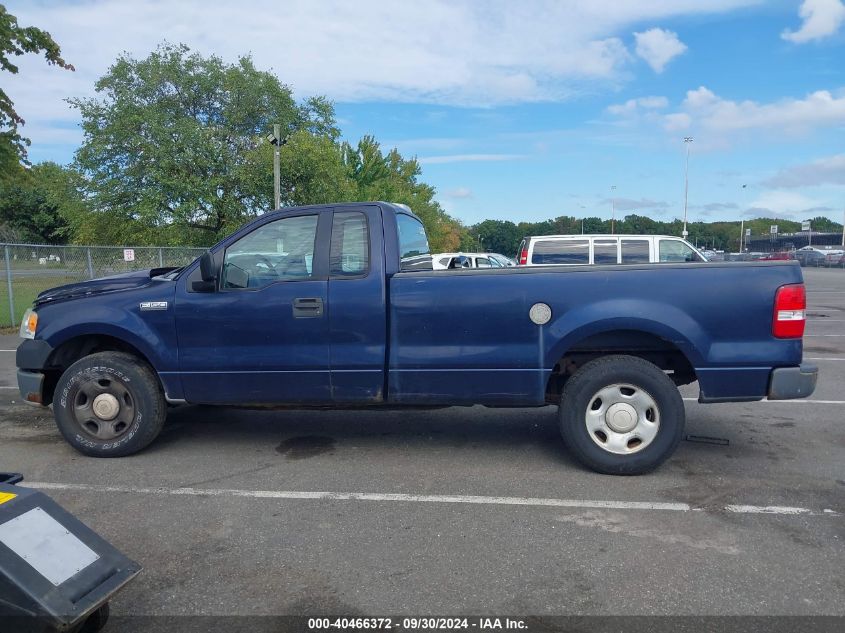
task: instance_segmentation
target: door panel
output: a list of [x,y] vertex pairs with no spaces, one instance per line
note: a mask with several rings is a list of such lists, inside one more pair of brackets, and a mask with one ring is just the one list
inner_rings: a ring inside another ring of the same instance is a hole
[[260,226],[230,245],[226,251],[219,290],[215,292],[190,292],[184,283],[180,285],[176,308],[180,355],[180,373],[186,400],[190,402],[226,403],[324,403],[330,400],[328,320],[324,309],[328,299],[328,282],[326,276],[327,249],[318,246],[327,242],[331,213],[307,214],[282,218]]

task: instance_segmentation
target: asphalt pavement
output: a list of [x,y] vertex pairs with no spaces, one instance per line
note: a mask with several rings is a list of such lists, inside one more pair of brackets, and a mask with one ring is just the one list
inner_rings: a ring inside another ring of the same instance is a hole
[[187,406],[173,409],[161,437],[141,454],[121,459],[91,459],[75,453],[60,437],[49,410],[22,404],[14,386],[14,336],[0,337],[0,470],[24,472],[28,484],[41,488],[144,567],[142,574],[111,603],[114,615],[425,615],[845,615],[845,270],[805,270],[810,305],[804,359],[820,366],[819,388],[808,401],[700,405],[695,384],[684,388],[688,435],[673,458],[653,474],[629,478],[598,475],[582,468],[569,456],[558,435],[556,409],[451,408],[433,411],[248,411]]

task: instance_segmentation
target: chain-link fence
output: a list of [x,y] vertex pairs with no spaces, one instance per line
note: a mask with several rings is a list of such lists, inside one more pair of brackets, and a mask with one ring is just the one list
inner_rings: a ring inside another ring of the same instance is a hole
[[26,244],[0,244],[0,270],[2,274],[3,287],[0,291],[0,327],[17,326],[23,314],[39,293],[47,289],[69,283],[137,270],[166,266],[180,266],[188,264],[201,254],[204,249],[187,247],[61,246]]

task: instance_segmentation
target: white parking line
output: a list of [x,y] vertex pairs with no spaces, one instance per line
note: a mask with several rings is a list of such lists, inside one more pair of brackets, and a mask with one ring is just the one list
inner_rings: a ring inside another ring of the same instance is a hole
[[822,361],[845,361],[845,358],[831,357],[808,357],[803,360]]
[[[241,497],[261,499],[351,501],[460,504],[508,506],[559,507],[585,509],[604,509],[687,512],[706,510],[684,503],[649,501],[627,501],[510,497],[461,495],[426,495],[394,493],[337,492],[319,491],[286,491],[264,490],[180,488],[116,486],[43,482],[24,482],[23,486],[44,490],[60,490],[84,492],[146,494],[178,496],[204,496]],[[719,509],[725,512],[748,514],[840,516],[838,512],[828,509],[817,511],[807,508],[782,506],[727,505]]]
[[845,334],[806,334],[805,333],[804,338],[820,337],[845,337]]
[[[760,403],[785,404],[807,404],[811,403],[818,404],[845,404],[845,400],[829,400],[807,399],[774,400],[764,399],[757,401],[750,401],[755,404]],[[683,397],[682,400],[687,401],[698,402],[698,398],[692,397]],[[735,404],[743,404],[741,401]]]

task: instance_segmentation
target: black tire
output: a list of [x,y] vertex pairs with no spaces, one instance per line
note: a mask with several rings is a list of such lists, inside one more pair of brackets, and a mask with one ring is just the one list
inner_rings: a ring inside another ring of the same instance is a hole
[[[652,471],[672,455],[683,437],[685,414],[683,401],[677,388],[670,378],[654,364],[637,357],[622,355],[611,355],[592,360],[584,365],[565,383],[559,408],[560,428],[564,440],[575,458],[588,468],[604,474],[621,475],[637,475]],[[637,405],[645,409],[645,415],[635,415],[629,419],[637,426],[630,431],[616,434],[607,424],[609,406],[622,407],[622,416],[628,416],[627,410],[639,410],[625,401],[626,393],[637,397]],[[609,404],[596,397],[604,389],[621,394],[617,400],[607,396]],[[647,441],[636,438],[639,429],[647,427],[643,435],[652,434],[652,438]],[[604,424],[604,430],[588,430],[588,424],[597,425]],[[611,443],[619,444],[614,448],[624,453],[612,452]],[[641,399],[649,404],[639,405]]]
[[[166,417],[167,407],[158,378],[150,366],[131,354],[120,352],[100,352],[85,357],[70,366],[59,379],[54,396],[54,415],[58,428],[68,443],[83,454],[96,457],[120,457],[138,452],[151,443],[160,433]],[[105,418],[94,413],[94,404],[110,407]],[[108,416],[116,405],[118,413],[109,420]],[[97,401],[103,393],[110,400]]]

